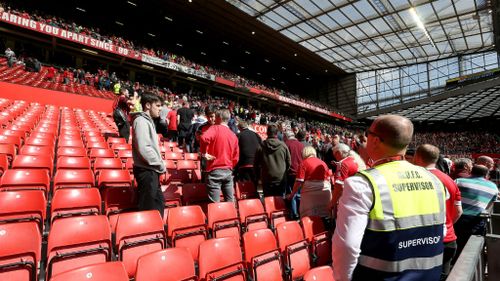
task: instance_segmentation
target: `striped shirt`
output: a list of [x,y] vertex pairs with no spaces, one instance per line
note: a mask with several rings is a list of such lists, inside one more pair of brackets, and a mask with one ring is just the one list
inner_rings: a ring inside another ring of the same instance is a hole
[[494,183],[481,177],[472,177],[468,178],[460,178],[456,179],[456,183],[460,190],[462,199],[463,214],[471,216],[477,216],[481,214],[487,207],[489,203],[495,200],[499,191]]

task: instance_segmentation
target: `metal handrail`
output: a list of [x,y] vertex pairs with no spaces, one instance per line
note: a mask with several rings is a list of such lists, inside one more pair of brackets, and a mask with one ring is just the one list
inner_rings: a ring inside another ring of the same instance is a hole
[[481,236],[471,236],[461,253],[451,272],[446,280],[449,281],[480,281],[484,280],[484,258],[483,251],[485,242],[485,238]]

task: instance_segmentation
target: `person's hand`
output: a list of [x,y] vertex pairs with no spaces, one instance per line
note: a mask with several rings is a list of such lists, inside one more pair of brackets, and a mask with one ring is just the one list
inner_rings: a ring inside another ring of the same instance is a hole
[[285,199],[289,201],[291,201],[293,198],[294,194],[293,193],[289,193],[291,194],[286,195]]
[[206,160],[211,161],[216,159],[216,157],[207,153],[203,154],[203,156]]

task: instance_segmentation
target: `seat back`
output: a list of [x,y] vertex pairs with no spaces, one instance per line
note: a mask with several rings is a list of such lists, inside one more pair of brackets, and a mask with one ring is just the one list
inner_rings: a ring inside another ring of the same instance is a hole
[[85,149],[81,147],[80,148],[70,147],[59,147],[57,150],[57,157],[65,156],[80,157],[86,157],[87,155],[87,153]]
[[42,190],[46,196],[50,186],[50,179],[47,171],[42,170],[24,169],[17,169],[15,170],[9,170],[5,171],[1,178],[0,183],[0,190]]
[[49,233],[48,239],[47,258],[47,276],[46,280],[50,280],[51,276],[62,272],[71,270],[81,266],[109,261],[111,257],[112,248],[111,243],[111,234],[106,216],[98,215],[100,216],[79,216],[71,217],[55,220]]
[[200,243],[206,240],[207,232],[205,222],[205,216],[200,206],[182,206],[169,209],[167,221],[168,237],[174,247],[185,247],[189,249],[194,260],[198,260],[198,247]]
[[319,280],[324,281],[335,281],[334,277],[333,276],[333,269],[329,266],[320,266],[322,267],[317,267],[309,270],[304,276],[304,281],[315,281]]
[[208,240],[200,244],[199,251],[199,272],[200,280],[224,280],[228,279],[233,280],[246,280],[244,268],[242,261],[242,255],[239,241],[233,237],[225,237],[221,238],[216,238]]
[[120,170],[124,167],[120,159],[116,158],[96,158],[94,164],[93,170],[96,177],[99,177],[99,171],[102,170]]
[[212,237],[220,238],[221,237],[234,237],[240,240],[240,225],[236,208],[233,202],[219,202],[217,203],[212,203],[208,204],[208,228],[212,233]]
[[287,210],[285,202],[283,198],[278,196],[268,196],[270,197],[265,197],[264,200],[265,209],[271,224],[271,227],[274,229],[276,225],[277,225],[282,222],[286,221]]
[[90,159],[86,157],[60,156],[57,160],[57,168],[58,170],[63,169],[79,169],[90,170],[91,168]]
[[330,264],[332,259],[331,252],[331,232],[325,231],[325,227],[321,217],[313,216],[310,217],[303,217],[301,220],[304,236],[311,245],[312,261],[314,266]]
[[259,280],[259,277],[263,277],[267,280],[282,280],[283,276],[281,256],[273,232],[269,229],[258,229],[247,232],[243,234],[243,247],[245,254],[245,260],[247,268],[251,275],[253,280]]
[[44,221],[46,217],[46,199],[44,193],[38,190],[23,190],[21,191],[12,191],[0,192],[0,224],[27,221],[31,221],[35,223],[39,229],[41,235],[43,233],[44,225]]
[[289,221],[287,222],[283,222],[276,226],[276,234],[279,247],[285,259],[286,268],[285,270],[287,275],[291,276],[291,279],[301,278],[310,268],[310,260],[308,244],[303,235],[302,230],[298,222],[294,221]]
[[67,189],[60,189],[55,191],[51,206],[51,224],[53,224],[55,220],[62,218],[74,216],[97,215],[101,214],[101,197],[97,188],[69,188]]
[[142,256],[138,259],[135,281],[177,281],[181,280],[185,281],[189,280],[196,281],[198,280],[195,274],[195,270],[194,261],[188,249],[184,248],[170,248],[153,252]]
[[0,224],[0,280],[23,280],[36,281],[37,277],[38,263],[41,258],[41,249],[42,237],[36,224],[28,222],[20,222],[16,223]]
[[0,144],[0,154],[4,154],[8,157],[9,163],[13,163],[12,162],[16,154],[16,148],[14,144]]
[[51,177],[53,170],[53,160],[51,156],[45,155],[39,155],[35,156],[27,155],[18,155],[14,160],[12,164],[12,169],[39,169],[46,170]]
[[91,187],[95,186],[94,175],[91,170],[86,170],[80,169],[82,170],[57,170],[54,179],[54,190],[61,188],[84,188]]
[[71,270],[67,272],[62,273],[52,278],[51,281],[65,281],[69,280],[74,281],[86,281],[90,280],[97,281],[128,281],[129,279],[125,270],[123,263],[117,261],[115,262],[108,262],[95,264],[86,266]]
[[240,222],[243,224],[247,231],[257,229],[267,228],[268,225],[267,220],[267,216],[264,210],[264,207],[259,199],[247,199],[238,201],[238,206],[240,217]]
[[208,202],[209,200],[207,191],[206,186],[206,184],[202,183],[187,183],[182,185],[182,190],[183,204],[187,205],[203,203],[204,202]]
[[162,249],[166,247],[166,237],[161,216],[155,209],[149,211],[145,211],[125,213],[119,215],[116,228],[116,240],[115,247],[117,251],[119,260],[123,261],[129,277],[134,278],[137,265],[137,260],[144,255]]

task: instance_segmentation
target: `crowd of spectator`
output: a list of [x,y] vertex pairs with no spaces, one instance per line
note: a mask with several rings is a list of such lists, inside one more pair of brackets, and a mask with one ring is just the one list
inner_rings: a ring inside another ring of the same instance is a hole
[[419,145],[426,143],[431,143],[437,146],[443,154],[450,155],[454,155],[454,159],[465,156],[469,156],[473,153],[500,153],[500,135],[493,132],[481,131],[466,131],[446,132],[442,131],[440,132],[420,132],[415,134],[411,147],[416,147]]
[[140,44],[116,35],[109,34],[97,27],[88,27],[82,26],[72,21],[70,21],[54,16],[44,14],[38,11],[28,12],[22,9],[17,9],[0,1],[0,11],[4,11],[10,13],[56,27],[62,28],[70,31],[91,37],[95,39],[144,54],[162,59],[167,61],[172,62],[200,71],[235,82],[238,87],[242,87],[255,88],[291,98],[325,109],[341,114],[338,110],[330,106],[314,101],[305,99],[299,96],[274,87],[267,86],[258,82],[227,71],[204,65],[197,63],[182,56],[174,54],[169,51],[162,49],[157,49],[149,48]]

